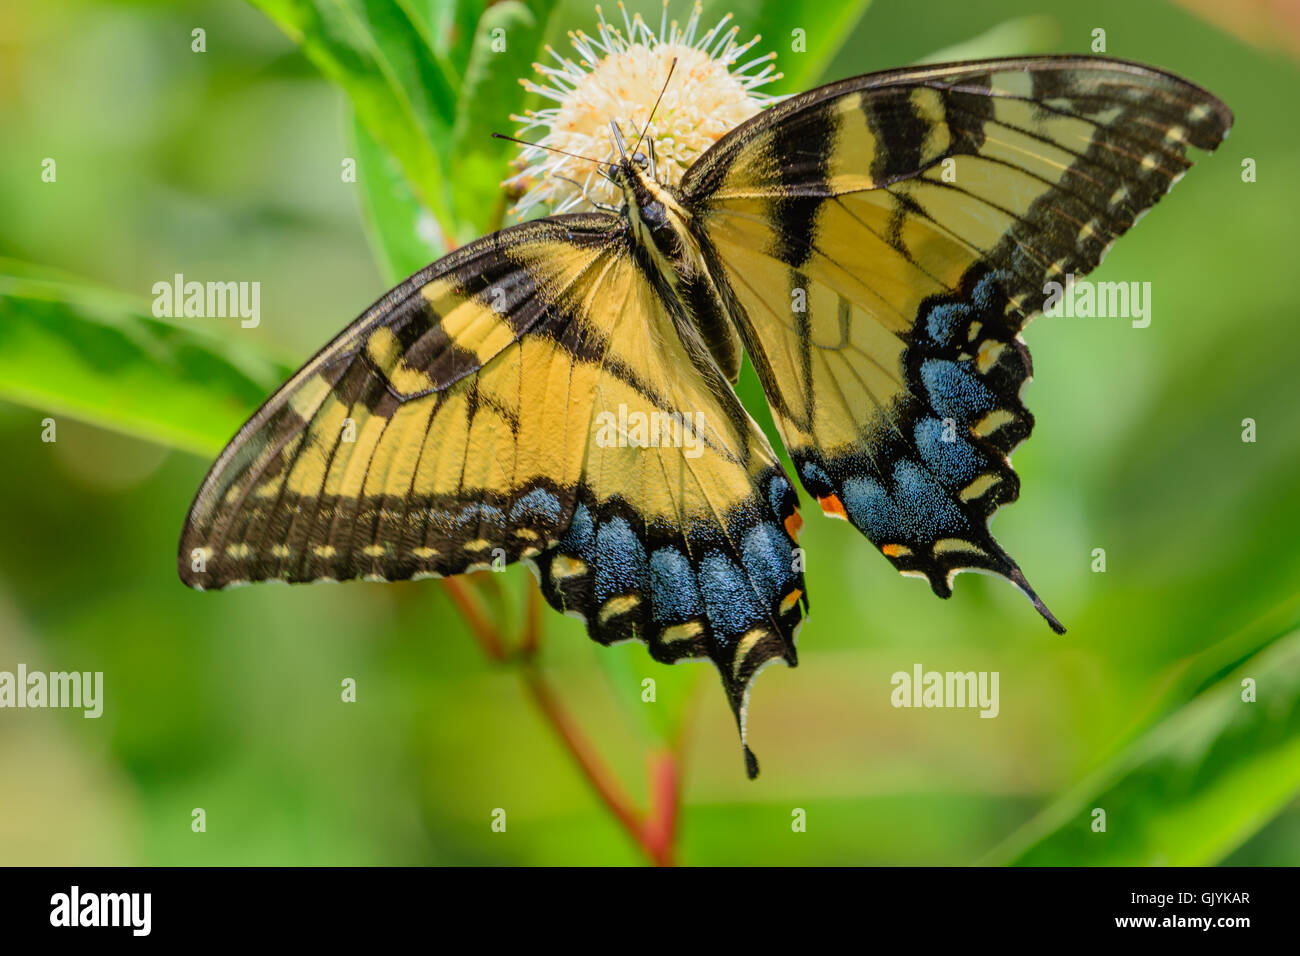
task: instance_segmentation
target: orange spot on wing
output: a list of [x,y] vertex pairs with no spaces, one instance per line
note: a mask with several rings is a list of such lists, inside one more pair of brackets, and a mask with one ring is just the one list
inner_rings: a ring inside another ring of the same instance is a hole
[[848,516],[842,502],[836,495],[834,494],[818,499],[824,513],[829,516],[846,520]]
[[796,509],[784,520],[784,525],[787,532],[791,538],[797,541],[804,522]]
[[881,547],[881,550],[884,555],[891,558],[897,557],[901,554],[902,550],[901,546],[894,544],[886,544]]

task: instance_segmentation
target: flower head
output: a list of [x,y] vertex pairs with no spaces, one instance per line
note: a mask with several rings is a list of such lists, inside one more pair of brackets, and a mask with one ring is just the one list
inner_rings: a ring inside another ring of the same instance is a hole
[[[739,27],[729,25],[731,14],[700,35],[701,6],[697,3],[685,25],[668,21],[666,0],[659,30],[655,33],[638,14],[630,18],[622,2],[623,29],[609,25],[597,5],[598,30],[595,38],[581,31],[568,34],[580,60],[566,59],[548,45],[547,52],[557,65],[533,64],[542,82],[520,80],[525,88],[558,104],[510,118],[522,124],[521,137],[538,128],[546,132],[536,143],[575,155],[564,155],[532,146],[522,148],[514,166],[519,171],[503,184],[521,197],[513,210],[521,218],[538,206],[552,213],[595,208],[597,203],[617,203],[618,189],[599,174],[596,160],[610,161],[619,157],[610,126],[612,119],[629,145],[643,132],[661,91],[663,96],[646,137],[653,142],[658,179],[674,186],[697,157],[730,130],[775,100],[757,88],[780,78],[772,63],[776,53],[745,59],[760,37],[738,44]],[[672,68],[672,83],[664,87]]]

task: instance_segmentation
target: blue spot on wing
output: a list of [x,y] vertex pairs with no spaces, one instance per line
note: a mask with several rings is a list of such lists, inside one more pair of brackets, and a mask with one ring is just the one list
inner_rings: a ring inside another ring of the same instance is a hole
[[1004,274],[995,271],[984,274],[976,285],[972,292],[972,299],[978,309],[982,312],[1000,312],[1002,303],[1003,292],[998,280]]
[[953,441],[943,441],[945,426],[939,418],[927,417],[918,421],[914,429],[914,435],[918,451],[928,468],[943,482],[950,487],[962,486],[973,480],[981,471],[981,459],[969,442],[957,430]]
[[586,505],[580,503],[575,510],[570,526],[560,541],[558,547],[562,553],[577,556],[590,563],[594,544],[594,526],[592,516]]
[[764,522],[755,526],[744,535],[741,545],[741,555],[753,587],[770,602],[782,595],[788,590],[788,584],[794,576],[791,567],[792,548],[787,537],[773,524]]
[[895,488],[892,495],[874,478],[852,478],[844,482],[842,490],[845,508],[852,520],[876,542],[931,542],[940,538],[954,535],[968,527],[967,519],[938,482],[915,462],[901,461],[896,463],[893,476]]
[[958,533],[968,527],[967,519],[942,486],[925,470],[913,461],[899,461],[894,468],[895,495],[908,526],[914,529],[914,540],[933,540]]
[[815,462],[809,461],[803,464],[801,471],[806,487],[811,494],[820,497],[832,494],[834,487],[827,473]]
[[459,512],[443,511],[438,513],[435,520],[440,527],[447,527],[448,523],[457,530],[461,530],[484,523],[498,527],[505,527],[505,515],[499,508],[483,503],[474,503],[462,507]]
[[700,562],[699,581],[708,617],[716,638],[721,645],[743,634],[757,623],[766,618],[767,611],[760,603],[745,573],[726,556],[716,552],[710,552]]
[[996,396],[980,381],[966,364],[942,359],[929,359],[922,363],[920,373],[922,381],[929,395],[931,405],[940,417],[948,417],[960,422],[968,422],[978,416],[995,408],[997,403]]
[[926,330],[930,338],[941,347],[951,346],[968,323],[971,315],[971,307],[964,303],[943,303],[930,308],[926,321]]
[[779,475],[772,478],[768,486],[767,492],[768,502],[771,512],[779,518],[783,513],[782,505],[786,496],[791,490],[789,483]]
[[650,558],[650,571],[652,610],[652,619],[658,623],[679,623],[701,614],[704,608],[697,584],[694,570],[685,556],[675,547],[667,546],[655,551]]
[[602,523],[596,533],[595,556],[595,600],[601,604],[610,597],[631,592],[639,592],[642,587],[646,571],[646,555],[644,547],[625,519],[615,516]]
[[562,512],[560,501],[555,495],[543,488],[536,488],[520,498],[511,509],[510,518],[512,522],[518,522],[525,517],[543,518],[552,523],[556,523],[560,520]]
[[897,540],[897,536],[891,537],[900,524],[896,514],[896,509],[888,494],[879,482],[870,477],[854,477],[846,480],[841,487],[842,500],[847,513],[854,523],[865,531],[874,540]]

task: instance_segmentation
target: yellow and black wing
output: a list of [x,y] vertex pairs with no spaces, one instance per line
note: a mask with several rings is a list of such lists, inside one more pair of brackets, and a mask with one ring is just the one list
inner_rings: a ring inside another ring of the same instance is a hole
[[1213,151],[1231,127],[1232,114],[1216,97],[1184,80],[1151,68],[1102,57],[1046,57],[961,63],[890,71],[837,83],[786,100],[732,131],[688,170],[681,187],[707,237],[706,248],[728,285],[731,308],[802,482],[827,513],[850,520],[904,573],[925,576],[939,596],[950,595],[952,575],[963,569],[993,570],[1018,584],[1055,628],[1061,628],[987,529],[993,511],[1018,497],[1018,480],[1007,456],[1031,432],[1032,418],[1019,397],[1032,368],[1019,331],[1044,304],[1047,282],[1090,272],[1119,237],[1176,182],[1188,167],[1187,147]]
[[794,664],[794,635],[807,604],[793,537],[798,529],[796,497],[771,449],[689,327],[638,263],[618,218],[588,213],[525,223],[466,246],[412,277],[381,299],[274,394],[232,440],[201,485],[182,534],[178,566],[184,582],[201,590],[260,580],[397,579],[447,575],[519,559],[534,565],[549,603],[585,619],[592,637],[603,643],[638,638],[663,662],[706,656],[718,666],[743,734],[746,690],[757,669],[776,656]]

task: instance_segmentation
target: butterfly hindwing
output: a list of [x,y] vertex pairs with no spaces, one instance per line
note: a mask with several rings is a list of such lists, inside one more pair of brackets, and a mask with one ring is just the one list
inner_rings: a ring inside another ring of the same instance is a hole
[[[807,606],[801,560],[794,545],[799,526],[795,494],[764,436],[731,391],[725,376],[680,314],[673,315],[674,301],[629,254],[612,262],[580,312],[592,316],[593,335],[605,338],[602,365],[589,411],[572,410],[573,424],[590,435],[573,519],[558,543],[535,561],[544,595],[556,609],[584,618],[593,638],[607,644],[632,639],[644,641],[658,661],[709,658],[718,668],[744,738],[746,692],[758,670],[776,657],[795,664],[795,635]],[[758,772],[752,754],[746,749],[748,771]],[[598,308],[597,303],[618,303],[618,309]]]
[[1189,165],[1187,146],[1213,150],[1226,134],[1232,116],[1221,102],[1196,86],[1147,67],[1102,58],[1054,57],[976,62],[892,71],[843,81],[782,102],[727,135],[689,171],[682,184],[732,299],[732,310],[803,484],[829,514],[850,519],[902,572],[922,575],[945,597],[955,571],[977,567],[1003,574],[1025,589],[1054,627],[1058,627],[986,526],[997,507],[1018,497],[1018,481],[1007,456],[1031,432],[1033,420],[1018,396],[1032,369],[1019,331],[1044,304],[1047,282],[1092,271],[1113,242],[1173,185]]

